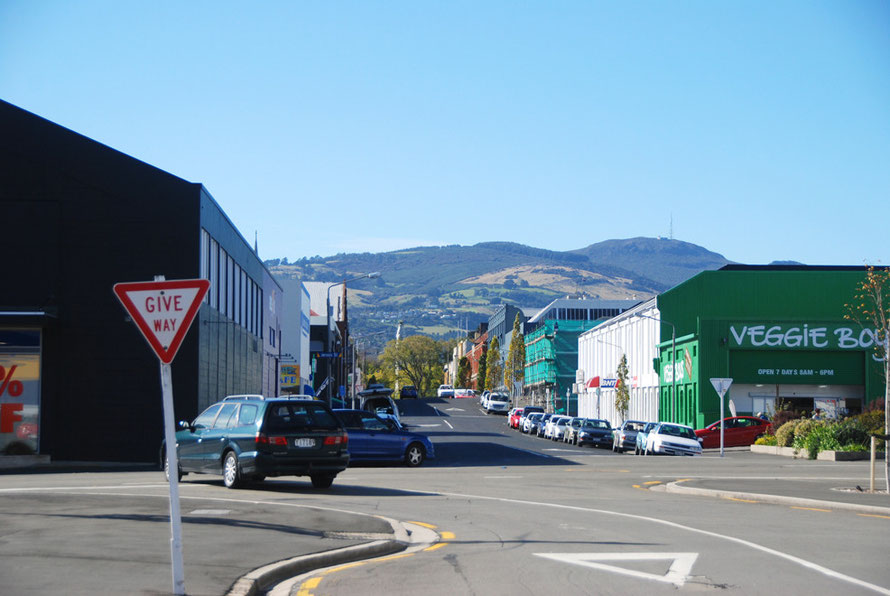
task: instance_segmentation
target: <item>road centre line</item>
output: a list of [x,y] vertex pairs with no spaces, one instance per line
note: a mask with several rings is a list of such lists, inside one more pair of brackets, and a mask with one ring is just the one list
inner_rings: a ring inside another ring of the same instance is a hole
[[663,525],[669,527],[728,541],[784,559],[832,578],[847,582],[885,595],[890,596],[890,589],[885,588],[839,572],[810,561],[747,540],[681,524],[662,519],[641,515],[561,504],[530,501],[461,493],[422,491],[415,491],[434,495],[473,499],[487,500],[499,502],[591,513],[621,517]]

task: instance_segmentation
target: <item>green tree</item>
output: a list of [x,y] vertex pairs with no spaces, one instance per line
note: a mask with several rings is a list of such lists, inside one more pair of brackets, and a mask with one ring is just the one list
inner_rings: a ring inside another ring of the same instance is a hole
[[629,390],[627,381],[628,377],[627,354],[623,354],[618,365],[617,372],[617,376],[615,400],[615,407],[622,420],[626,419],[629,408]]
[[[875,343],[875,360],[883,362],[884,396],[884,435],[890,435],[890,267],[880,268],[868,265],[864,280],[856,286],[852,302],[846,305],[845,319],[852,320],[864,326],[873,327]],[[885,483],[889,495],[890,493],[890,452],[885,446]]]
[[524,385],[525,358],[525,347],[524,336],[521,332],[521,318],[518,312],[514,320],[510,344],[507,358],[505,366],[504,377],[505,384],[512,393],[513,388],[515,381]]
[[485,349],[483,344],[482,354],[479,358],[476,387],[481,390],[485,388],[486,379],[487,375],[487,349]]
[[468,387],[470,383],[471,371],[469,360],[465,355],[459,359],[457,376],[458,378],[458,385],[461,387]]
[[497,338],[493,338],[489,347],[486,357],[486,368],[487,368],[485,389],[490,390],[496,390],[502,378],[503,366],[501,362],[500,347]]
[[390,371],[399,370],[400,374],[407,383],[415,386],[420,395],[431,395],[433,384],[438,385],[442,377],[442,362],[444,361],[443,344],[423,335],[413,335],[397,341],[393,340],[388,342],[380,358],[382,365],[381,371]]

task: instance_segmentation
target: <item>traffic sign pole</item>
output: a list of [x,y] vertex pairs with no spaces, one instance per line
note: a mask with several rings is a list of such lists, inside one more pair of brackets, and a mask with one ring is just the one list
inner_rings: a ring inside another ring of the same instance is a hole
[[[178,457],[176,449],[166,448],[165,454],[169,479],[169,493],[171,528],[171,550],[173,593],[178,596],[185,595],[183,556],[181,533],[181,516],[178,483]],[[165,433],[165,446],[176,445],[174,418],[171,365],[160,362],[160,371],[162,390]]]
[[729,389],[733,381],[733,378],[711,378],[710,380],[715,390],[718,394],[720,398],[720,456],[724,458],[724,396]]
[[209,281],[204,279],[178,280],[165,281],[164,276],[156,276],[152,282],[118,283],[113,288],[115,293],[160,361],[160,370],[164,423],[166,465],[168,470],[171,530],[171,553],[173,592],[176,596],[185,596],[181,517],[178,483],[178,473],[179,467],[175,432],[171,363],[191,325],[209,288]]

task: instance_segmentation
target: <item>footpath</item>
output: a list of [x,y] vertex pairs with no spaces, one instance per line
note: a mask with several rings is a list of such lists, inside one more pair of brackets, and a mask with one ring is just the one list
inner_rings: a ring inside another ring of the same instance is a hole
[[[881,459],[877,465],[874,491],[870,490],[868,461],[837,462],[827,472],[825,467],[814,467],[812,472],[800,477],[781,477],[691,478],[660,485],[655,490],[673,493],[819,509],[851,511],[868,515],[890,516],[890,495],[885,491],[884,472],[884,463]],[[751,457],[766,458],[782,465],[783,456],[751,454]],[[736,448],[742,452],[749,449]],[[848,478],[860,478],[855,481]]]

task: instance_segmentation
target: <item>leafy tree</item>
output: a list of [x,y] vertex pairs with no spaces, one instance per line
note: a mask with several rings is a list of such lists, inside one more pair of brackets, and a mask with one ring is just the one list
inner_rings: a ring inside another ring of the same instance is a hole
[[484,389],[486,381],[487,373],[487,352],[483,344],[482,354],[479,358],[479,362],[477,376],[477,388]]
[[504,376],[505,384],[512,392],[514,381],[524,385],[525,353],[525,347],[524,336],[521,332],[521,318],[518,312],[514,320],[510,344],[507,357]]
[[[890,435],[890,267],[880,268],[867,266],[865,279],[856,286],[852,303],[845,305],[847,310],[845,317],[864,326],[872,326],[875,339],[875,359],[883,362],[884,393],[884,435]],[[890,493],[890,456],[885,456],[885,483],[889,495]],[[885,447],[885,454],[889,451]]]
[[461,387],[468,387],[470,383],[471,369],[469,361],[466,356],[462,356],[459,361],[458,366],[458,385]]
[[430,395],[433,385],[438,385],[441,379],[442,363],[444,361],[443,344],[423,335],[413,335],[397,341],[389,341],[380,357],[383,364],[382,370],[393,371],[398,368],[401,374],[408,382],[416,387],[421,395]]
[[627,382],[628,377],[627,354],[623,354],[618,365],[617,372],[617,378],[615,400],[615,406],[616,410],[620,415],[622,420],[626,419],[629,408],[629,390]]
[[503,366],[501,362],[500,347],[497,338],[493,338],[489,346],[486,358],[486,365],[487,369],[485,389],[490,390],[496,390],[502,378]]

